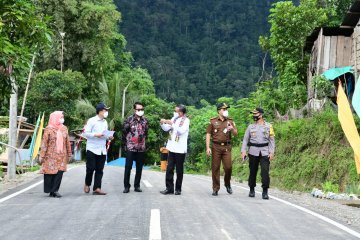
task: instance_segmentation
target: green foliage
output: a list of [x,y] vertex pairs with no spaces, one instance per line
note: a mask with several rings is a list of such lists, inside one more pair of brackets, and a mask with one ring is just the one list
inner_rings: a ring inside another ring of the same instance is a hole
[[59,69],[61,58],[61,39],[60,32],[65,32],[64,43],[64,68],[81,72],[89,81],[84,91],[88,99],[95,105],[97,94],[97,84],[105,74],[105,78],[112,77],[115,70],[119,70],[124,67],[129,65],[131,60],[131,55],[123,50],[127,42],[123,35],[118,32],[118,24],[121,18],[121,14],[117,11],[116,7],[111,0],[68,0],[64,1],[60,0],[40,0],[39,3],[43,12],[53,17],[52,27],[56,33],[54,39],[51,51],[43,57],[41,64],[37,64],[41,70],[50,69]]
[[330,181],[326,181],[326,182],[322,184],[322,190],[325,192],[329,192],[338,193],[339,191],[339,184],[334,184]]
[[[303,51],[303,47],[307,36],[312,32],[315,27],[325,24],[328,19],[327,10],[323,8],[319,8],[317,0],[301,0],[299,5],[295,6],[292,1],[284,1],[274,4],[270,11],[269,22],[271,25],[269,37],[261,36],[258,41],[264,51],[270,51],[271,57],[275,64],[275,68],[278,74],[277,81],[280,98],[280,102],[286,103],[289,107],[298,108],[303,106],[306,101],[306,71],[309,58]],[[281,111],[287,110],[280,106]]]
[[11,89],[11,83],[9,79],[10,74],[13,74],[19,84],[23,83],[25,74],[29,68],[32,56],[35,51],[46,48],[51,39],[51,31],[46,27],[50,19],[46,16],[38,14],[33,1],[27,0],[0,0],[0,84],[0,103],[9,96]]
[[346,193],[351,194],[355,194],[359,196],[360,196],[360,185],[357,183],[353,183],[355,184],[350,184],[346,186]]
[[[0,134],[0,142],[7,143],[8,143],[8,135],[6,134],[7,135]],[[1,154],[6,151],[6,149],[7,147],[1,144],[0,145],[0,154]]]
[[306,119],[297,119],[284,123],[274,124],[277,146],[276,154],[277,156],[271,165],[271,175],[273,184],[286,189],[308,190],[314,187],[321,187],[322,183],[330,182],[334,185],[338,185],[341,191],[345,190],[345,185],[359,182],[359,177],[356,172],[352,148],[348,144],[342,130],[336,113],[329,109],[324,112],[316,115],[312,118]]
[[48,70],[44,72],[38,73],[33,81],[28,98],[28,103],[33,112],[28,112],[28,116],[34,117],[43,111],[48,117],[51,112],[58,110],[65,111],[66,125],[72,127],[82,124],[81,120],[77,118],[75,113],[76,109],[75,103],[82,95],[82,91],[86,84],[85,78],[81,73],[68,70],[62,73],[62,72],[55,70]]
[[317,98],[321,99],[329,96],[334,92],[335,88],[333,81],[330,81],[325,78],[321,76],[317,76],[313,78],[313,87],[315,87],[317,94]]
[[[256,41],[261,34],[265,34],[268,30],[267,17],[270,5],[279,0],[261,1],[235,0],[221,1],[208,0],[200,1],[180,0],[170,1],[114,0],[123,15],[124,20],[121,26],[122,31],[129,41],[128,48],[134,55],[136,65],[146,67],[154,80],[157,96],[161,98],[197,106],[202,98],[213,104],[217,98],[224,96],[238,99],[247,96],[250,91],[254,89],[254,83],[259,79],[261,72],[262,52]],[[270,65],[268,60],[266,66]]]

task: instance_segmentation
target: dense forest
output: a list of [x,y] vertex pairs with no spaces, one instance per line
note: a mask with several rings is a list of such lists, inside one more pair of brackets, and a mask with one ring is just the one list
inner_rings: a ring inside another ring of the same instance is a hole
[[[134,59],[134,64],[148,69],[150,74],[154,80],[157,96],[163,99],[194,105],[198,105],[201,98],[213,103],[220,97],[224,96],[238,99],[247,96],[249,92],[255,88],[254,83],[258,82],[261,75],[264,55],[258,43],[259,36],[268,32],[269,28],[268,20],[269,10],[274,0],[251,1],[245,0],[236,0],[216,1],[210,0],[200,1],[178,0],[163,0],[159,1],[149,0],[114,0],[122,14],[121,31],[128,40],[127,49],[132,52]],[[270,66],[269,60],[265,65]]]

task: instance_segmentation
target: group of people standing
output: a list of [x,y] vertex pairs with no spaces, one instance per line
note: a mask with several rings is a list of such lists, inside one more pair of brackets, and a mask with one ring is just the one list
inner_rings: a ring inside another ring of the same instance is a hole
[[[66,169],[68,161],[72,156],[68,130],[64,124],[64,112],[56,111],[50,115],[49,124],[45,129],[41,146],[40,161],[42,166],[41,170],[44,175],[44,192],[49,193],[50,197],[60,198],[59,190],[63,173]],[[275,146],[274,133],[272,126],[263,119],[264,110],[257,108],[252,112],[255,123],[248,126],[244,136],[241,152],[244,161],[247,157],[246,153],[248,149],[250,175],[249,180],[249,197],[255,197],[256,176],[260,163],[263,190],[262,199],[268,199],[268,190],[270,182],[269,173],[270,160],[274,157]],[[232,145],[231,140],[233,135],[237,135],[238,133],[235,123],[229,116],[227,104],[223,103],[217,105],[218,116],[210,119],[206,132],[206,152],[208,156],[212,156],[212,164],[213,196],[217,196],[220,188],[220,166],[222,161],[224,171],[224,185],[229,194],[234,193],[231,187],[232,163],[231,155]],[[188,140],[190,121],[186,114],[186,106],[180,104],[175,107],[173,117],[169,119],[160,119],[160,127],[169,134],[165,149],[169,150],[165,181],[166,188],[159,193],[166,195],[170,194],[181,195],[184,169],[184,163],[188,147]],[[107,134],[108,130],[107,118],[109,109],[104,103],[99,103],[96,107],[96,115],[88,120],[82,135],[87,139],[86,150],[86,172],[84,188],[84,193],[89,193],[92,185],[93,195],[107,195],[101,187],[103,172],[107,154],[106,142],[112,140],[113,136]],[[150,122],[144,117],[144,105],[137,101],[133,106],[134,113],[124,121],[122,132],[122,138],[127,155],[125,164],[123,193],[130,193],[130,180],[131,171],[134,160],[136,163],[136,172],[134,182],[134,192],[142,192],[140,184],[146,149],[146,141]],[[174,172],[176,168],[176,181],[174,185]]]

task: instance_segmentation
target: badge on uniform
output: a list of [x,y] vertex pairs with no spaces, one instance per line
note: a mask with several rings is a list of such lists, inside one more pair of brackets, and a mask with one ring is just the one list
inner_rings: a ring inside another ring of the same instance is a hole
[[222,131],[226,134],[228,131],[228,129],[226,128]]

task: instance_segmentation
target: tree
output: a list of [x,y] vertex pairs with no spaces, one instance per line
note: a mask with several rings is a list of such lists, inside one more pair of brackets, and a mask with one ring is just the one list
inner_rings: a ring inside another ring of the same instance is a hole
[[[125,96],[124,116],[127,117],[133,113],[132,107],[135,102],[141,100],[144,95],[152,95],[155,93],[153,83],[150,76],[145,69],[138,68],[125,68],[121,71],[116,73],[111,78],[107,80],[104,78],[99,83],[99,94],[96,102],[104,102],[110,108],[108,120],[110,129],[115,129],[117,132],[117,137],[115,141],[113,149],[121,146],[121,136],[122,124],[124,120],[122,117],[123,102],[122,100]],[[76,107],[80,117],[88,118],[95,114],[95,110],[92,103],[86,99],[77,100]]]
[[269,37],[260,37],[259,42],[264,50],[269,50],[278,75],[276,82],[283,98],[279,100],[289,104],[293,108],[301,107],[306,101],[306,72],[309,56],[304,53],[303,49],[306,38],[313,30],[316,26],[321,26],[327,22],[327,11],[323,8],[319,8],[317,0],[301,0],[299,6],[295,6],[291,1],[281,2],[275,3],[270,11],[269,21],[271,25]]
[[68,0],[64,1],[60,0],[39,0],[40,4],[42,8],[42,12],[53,17],[52,26],[55,33],[51,52],[45,55],[39,68],[43,70],[51,68],[56,69],[60,69],[60,62],[61,40],[60,32],[65,32],[64,43],[64,68],[82,72],[88,81],[86,88],[84,90],[89,100],[94,103],[97,95],[96,89],[98,81],[102,80],[102,76],[111,77],[114,72],[120,70],[125,67],[129,66],[131,59],[131,54],[124,51],[126,41],[124,37],[118,30],[118,25],[122,15],[117,11],[116,7],[111,0]]
[[11,86],[10,75],[12,75],[16,78],[17,84],[22,84],[25,79],[24,77],[28,70],[31,61],[32,55],[40,49],[44,49],[51,42],[51,31],[47,28],[47,24],[50,18],[45,15],[38,14],[38,10],[32,1],[28,0],[0,0],[0,85],[0,102],[3,102],[9,95],[11,91]]
[[[119,25],[129,41],[128,48],[134,55],[135,65],[147,68],[153,79],[158,97],[172,101],[179,101],[189,105],[200,105],[200,100],[205,99],[213,104],[217,98],[224,96],[237,99],[247,96],[250,91],[254,89],[254,85],[260,77],[262,61],[261,56],[261,50],[256,41],[261,34],[266,34],[268,30],[267,16],[272,3],[278,0],[260,1],[237,0],[217,1],[210,0],[198,1],[179,0],[167,1],[115,0],[115,3],[123,14],[124,21]],[[265,65],[271,65],[268,60]]]
[[48,115],[54,111],[64,111],[67,124],[70,128],[82,125],[84,122],[80,119],[76,117],[76,107],[75,102],[83,96],[82,92],[86,84],[85,78],[82,73],[69,70],[62,72],[55,70],[46,70],[48,71],[41,72],[37,74],[33,82],[30,90],[28,99],[31,110],[28,114],[33,117],[40,113],[44,112]]

